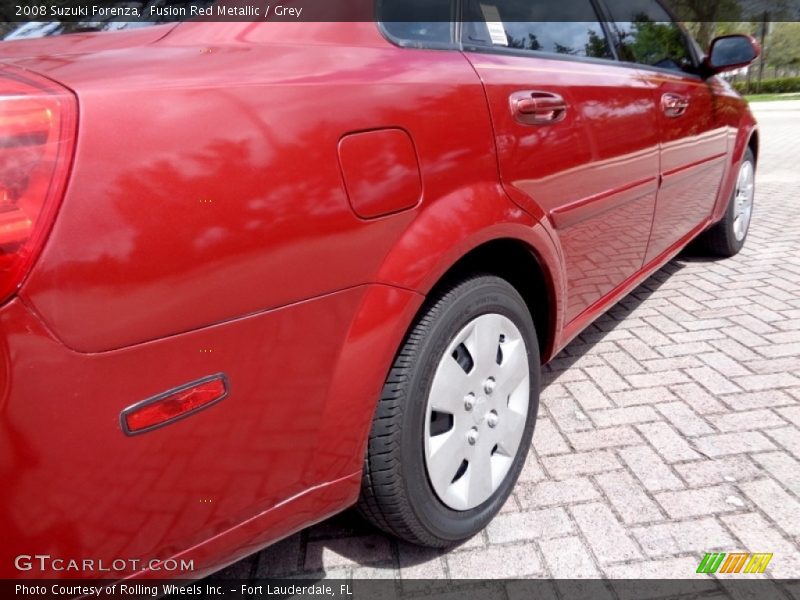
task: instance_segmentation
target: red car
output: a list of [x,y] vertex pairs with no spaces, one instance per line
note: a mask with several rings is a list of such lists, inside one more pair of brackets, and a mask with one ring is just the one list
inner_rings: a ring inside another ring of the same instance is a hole
[[[202,576],[355,504],[378,527],[414,543],[441,547],[466,539],[484,527],[506,501],[528,453],[538,407],[540,367],[602,313],[699,236],[716,255],[733,256],[744,244],[751,215],[759,134],[745,103],[717,73],[749,64],[759,53],[754,40],[740,35],[717,38],[706,56],[656,0],[635,0],[636,11],[591,0],[462,2],[466,14],[450,22],[451,1],[404,3],[417,21],[395,18],[401,0],[382,1],[376,22],[185,22],[70,33],[67,25],[6,26],[0,56],[0,510],[2,577]],[[574,10],[596,15],[576,22]]]

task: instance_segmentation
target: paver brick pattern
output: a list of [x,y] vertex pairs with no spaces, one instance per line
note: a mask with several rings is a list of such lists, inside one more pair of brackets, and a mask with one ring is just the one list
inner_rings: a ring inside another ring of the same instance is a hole
[[705,551],[774,552],[766,577],[800,578],[800,170],[800,101],[756,106],[762,134],[755,211],[747,245],[737,258],[715,261],[685,253],[664,267],[593,324],[545,368],[541,407],[532,450],[516,490],[499,516],[478,536],[456,548],[441,552],[413,547],[377,532],[350,512],[297,534],[230,567],[224,574],[233,577],[271,577],[390,578],[399,580],[500,577],[658,577],[691,578]]

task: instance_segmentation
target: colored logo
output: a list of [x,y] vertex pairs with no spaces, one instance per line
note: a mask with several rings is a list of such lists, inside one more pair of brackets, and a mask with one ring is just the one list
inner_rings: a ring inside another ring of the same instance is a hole
[[763,573],[774,555],[771,553],[706,553],[695,572],[711,574],[716,573]]

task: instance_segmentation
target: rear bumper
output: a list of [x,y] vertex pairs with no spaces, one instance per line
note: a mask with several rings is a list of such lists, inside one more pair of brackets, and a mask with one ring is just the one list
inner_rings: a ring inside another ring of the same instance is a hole
[[[21,570],[15,565],[16,556],[41,554],[109,565],[118,559],[141,564],[178,557],[195,560],[191,571],[137,573],[153,577],[202,576],[353,503],[357,496],[364,445],[378,393],[407,320],[422,300],[417,294],[386,286],[363,286],[212,327],[116,351],[97,354],[75,353],[53,337],[26,305],[16,298],[0,308],[0,495],[0,529],[5,534],[0,549],[0,578],[120,578],[138,575],[132,567],[104,572],[53,568]],[[181,384],[221,371],[230,380],[230,395],[218,404],[160,429],[133,437],[122,434],[119,412],[131,404]]]

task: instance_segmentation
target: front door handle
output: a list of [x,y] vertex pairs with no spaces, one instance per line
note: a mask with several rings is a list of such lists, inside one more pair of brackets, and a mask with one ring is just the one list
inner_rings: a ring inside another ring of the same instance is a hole
[[511,111],[517,121],[524,124],[539,125],[553,124],[564,120],[567,112],[567,103],[560,95],[549,92],[537,91],[520,91],[512,94],[510,98]]
[[665,93],[662,97],[661,102],[662,110],[667,117],[674,118],[682,116],[687,110],[689,106],[689,101],[687,97],[672,93]]

